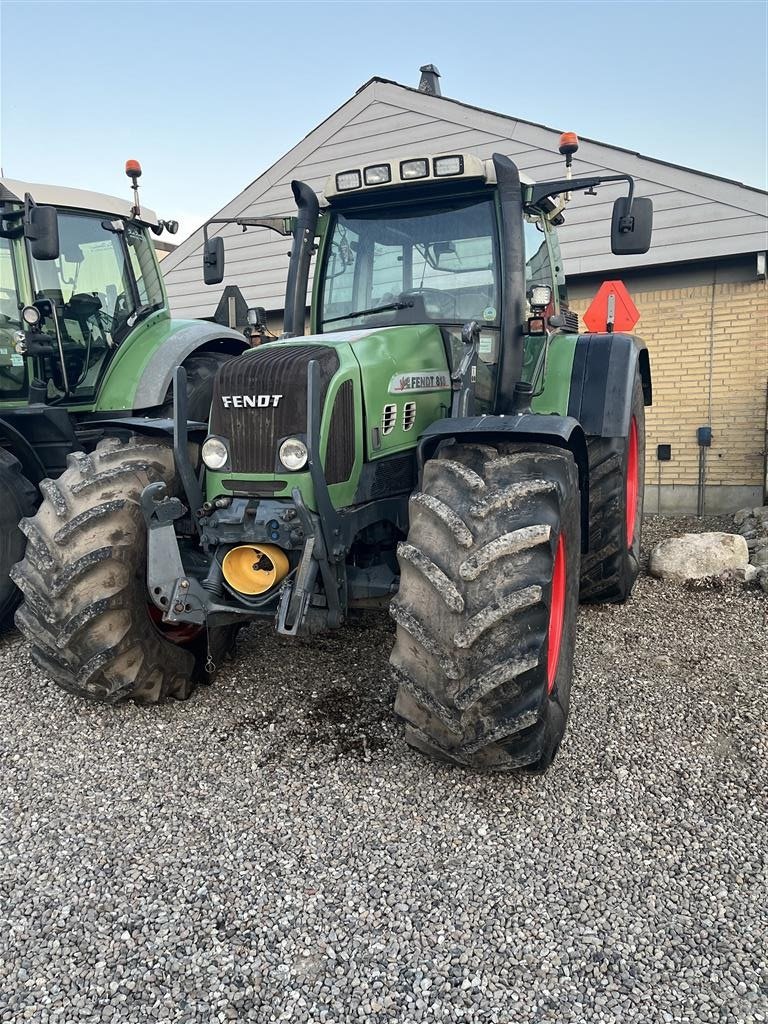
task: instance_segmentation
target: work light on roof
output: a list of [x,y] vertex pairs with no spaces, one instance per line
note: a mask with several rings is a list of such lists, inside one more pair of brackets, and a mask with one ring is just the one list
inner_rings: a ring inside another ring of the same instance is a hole
[[382,164],[366,167],[364,170],[364,178],[365,184],[369,186],[376,185],[385,184],[391,181],[391,168],[389,164]]
[[403,161],[400,165],[400,175],[402,180],[411,180],[429,177],[429,164],[427,159],[415,159],[413,160]]
[[463,173],[464,169],[464,164],[463,157],[458,155],[435,158],[433,162],[434,174],[437,177],[443,177],[459,175]]
[[336,186],[339,192],[357,189],[362,187],[361,177],[359,169],[337,173],[336,178]]

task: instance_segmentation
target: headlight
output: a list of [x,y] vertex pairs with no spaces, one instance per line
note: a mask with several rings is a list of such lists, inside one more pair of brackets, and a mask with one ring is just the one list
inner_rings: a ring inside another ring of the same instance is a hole
[[22,310],[22,318],[27,325],[32,327],[36,326],[40,323],[41,317],[39,309],[33,305],[25,305]]
[[281,444],[278,452],[280,461],[285,468],[291,471],[297,471],[303,468],[306,464],[308,460],[308,451],[306,445],[300,440],[296,438],[288,438]]
[[228,451],[226,446],[223,441],[215,437],[209,437],[204,442],[201,450],[202,460],[207,467],[212,470],[218,470],[224,467],[228,460]]

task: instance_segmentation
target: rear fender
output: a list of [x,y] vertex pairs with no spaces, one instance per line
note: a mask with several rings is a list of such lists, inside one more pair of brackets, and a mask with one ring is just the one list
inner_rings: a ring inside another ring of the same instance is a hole
[[604,437],[626,437],[629,431],[633,385],[636,367],[640,370],[645,406],[652,405],[652,385],[649,354],[642,340],[630,334],[593,334],[580,335],[576,343],[572,368],[568,415],[580,423],[586,435]]
[[589,466],[585,433],[578,421],[570,416],[522,413],[513,415],[490,415],[462,418],[447,418],[435,421],[421,435],[418,447],[419,479],[426,461],[434,455],[441,443],[448,441],[468,443],[489,443],[505,441],[518,443],[547,444],[571,451],[577,464],[580,484],[582,550],[587,551],[589,531]]

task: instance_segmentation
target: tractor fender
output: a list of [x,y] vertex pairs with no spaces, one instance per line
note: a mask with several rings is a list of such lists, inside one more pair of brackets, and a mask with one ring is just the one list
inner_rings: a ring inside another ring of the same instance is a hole
[[639,366],[645,405],[652,405],[652,385],[649,354],[643,341],[635,336],[622,333],[592,333],[579,335],[576,343],[572,368],[568,415],[580,423],[586,435],[605,437],[627,437],[629,427],[635,370]]
[[202,349],[225,351],[239,354],[250,346],[242,334],[237,331],[215,323],[197,321],[188,324],[170,335],[154,352],[144,367],[139,380],[133,400],[133,409],[145,409],[159,406],[165,401],[176,367],[192,354]]
[[0,419],[0,436],[4,442],[4,444],[21,465],[23,474],[36,486],[48,475],[46,468],[33,447],[15,425],[6,419]]
[[435,452],[441,442],[446,441],[491,443],[502,441],[548,444],[571,451],[577,464],[581,497],[581,519],[582,549],[587,550],[589,531],[589,466],[586,437],[581,424],[574,417],[554,414],[520,413],[511,415],[485,415],[461,418],[450,417],[434,421],[420,436],[418,447],[419,479],[425,463]]

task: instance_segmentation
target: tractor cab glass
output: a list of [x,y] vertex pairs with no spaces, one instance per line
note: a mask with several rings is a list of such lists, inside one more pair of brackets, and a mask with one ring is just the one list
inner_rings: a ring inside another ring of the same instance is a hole
[[[143,227],[125,222],[123,230],[116,230],[112,222],[100,215],[59,211],[60,256],[53,261],[32,260],[35,292],[50,300],[54,304],[58,318],[70,391],[76,395],[86,395],[94,391],[107,354],[140,318],[163,304],[163,294],[152,245]],[[49,373],[56,389],[63,390],[63,374],[52,358]]]
[[20,312],[21,303],[13,242],[7,238],[0,237],[0,401],[23,398],[26,394],[28,385],[26,362],[15,350],[16,334],[22,327]]
[[460,326],[472,318],[498,328],[498,268],[495,217],[492,199],[472,197],[434,203],[427,202],[334,213],[323,271],[319,328],[323,331],[398,324],[435,323]]
[[322,273],[318,327],[320,332],[398,325],[435,323],[443,328],[449,340],[453,366],[457,366],[463,354],[461,326],[474,319],[482,325],[477,387],[479,401],[492,399],[492,375],[484,364],[497,362],[500,302],[499,265],[495,207],[492,197],[465,196],[435,201],[416,201],[368,210],[334,211],[329,231]]

